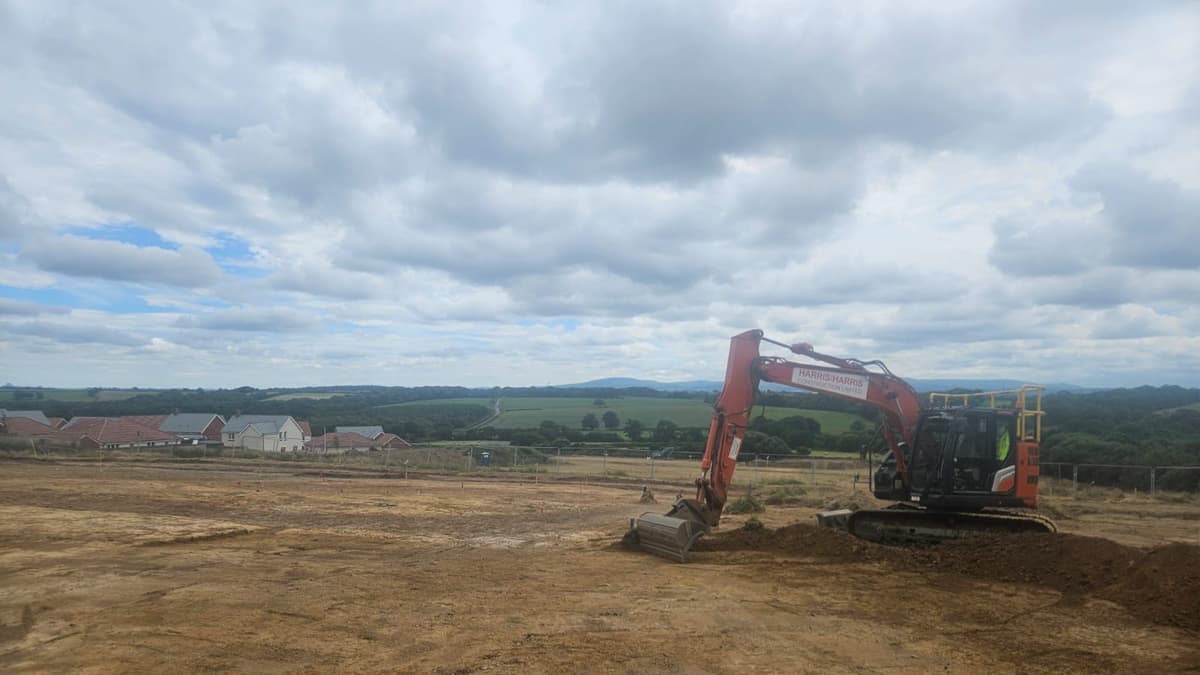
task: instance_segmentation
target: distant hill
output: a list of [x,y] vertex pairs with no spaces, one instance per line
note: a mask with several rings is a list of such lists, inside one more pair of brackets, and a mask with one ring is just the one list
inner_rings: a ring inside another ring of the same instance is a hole
[[615,389],[632,388],[645,388],[670,392],[701,391],[715,391],[721,389],[723,383],[716,381],[697,380],[677,382],[663,382],[652,380],[621,377],[610,377],[580,383],[556,385],[557,388],[569,389],[596,388],[611,388]]
[[[663,382],[645,379],[613,377],[572,384],[558,385],[558,388],[570,389],[575,388],[620,388],[639,387],[668,392],[678,392],[695,391],[700,392],[717,391],[721,389],[722,382],[714,380],[695,380],[675,382]],[[915,378],[906,380],[920,392],[938,391],[949,391],[957,389],[992,391],[997,390],[1015,389],[1029,382],[1006,379],[919,379]],[[1082,393],[1105,390],[1102,388],[1087,388],[1077,385],[1065,383],[1052,383],[1046,385],[1048,393],[1072,392]],[[764,389],[774,391],[801,391],[796,389],[782,385],[768,383],[763,385]]]

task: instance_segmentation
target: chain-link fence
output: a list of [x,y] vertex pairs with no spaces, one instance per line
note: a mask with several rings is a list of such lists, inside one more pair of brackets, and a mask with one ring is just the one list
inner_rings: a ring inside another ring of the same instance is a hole
[[1055,489],[1077,490],[1082,487],[1102,487],[1153,494],[1160,491],[1191,492],[1200,492],[1200,466],[1167,466],[1067,463],[1041,463],[1041,475],[1044,481],[1051,481]]
[[[495,446],[479,445],[464,449],[473,473],[503,472],[532,473],[547,479],[578,479],[604,481],[634,480],[683,486],[691,485],[700,474],[701,453],[621,448],[568,448]],[[867,463],[854,457],[838,458],[808,458],[792,455],[742,454],[733,484],[735,489],[762,486],[800,485],[853,490],[867,485]]]

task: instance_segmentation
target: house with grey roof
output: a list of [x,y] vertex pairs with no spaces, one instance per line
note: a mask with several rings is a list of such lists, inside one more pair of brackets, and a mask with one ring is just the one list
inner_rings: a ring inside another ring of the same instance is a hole
[[304,435],[301,427],[295,419],[287,415],[239,415],[233,416],[226,421],[221,433],[222,442],[225,447],[270,452],[297,452],[303,449]]
[[162,431],[173,434],[186,440],[221,442],[222,438],[222,431],[226,423],[222,416],[210,413],[173,413],[165,418],[158,428]]
[[0,418],[5,418],[9,417],[30,419],[44,425],[50,425],[50,422],[42,411],[32,410],[8,410],[0,409]]
[[384,433],[382,426],[376,425],[374,426],[339,426],[335,427],[335,433],[351,433],[360,435],[368,439],[374,439],[380,436]]

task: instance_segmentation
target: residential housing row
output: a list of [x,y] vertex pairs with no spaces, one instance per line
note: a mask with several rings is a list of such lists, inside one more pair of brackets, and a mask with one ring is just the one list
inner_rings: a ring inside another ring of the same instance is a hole
[[227,419],[215,413],[175,413],[168,415],[140,415],[116,417],[99,417],[49,418],[39,410],[0,410],[0,439],[12,439],[84,449],[115,449],[163,447],[185,445],[206,445],[271,453],[328,452],[366,451],[410,447],[406,441],[395,434],[385,433],[381,427],[336,427],[334,431],[314,438],[309,423],[286,415],[237,414]]

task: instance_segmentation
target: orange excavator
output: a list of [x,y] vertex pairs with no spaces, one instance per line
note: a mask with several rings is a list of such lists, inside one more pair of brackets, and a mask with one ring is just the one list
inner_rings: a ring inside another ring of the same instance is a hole
[[[866,404],[879,411],[880,432],[888,448],[870,483],[875,498],[896,502],[887,508],[831,511],[817,516],[822,525],[844,528],[856,536],[880,543],[927,543],[985,532],[1055,532],[1054,522],[1033,513],[1037,509],[1042,386],[1028,385],[1013,391],[972,394],[930,394],[927,405],[912,387],[878,361],[862,361],[819,353],[807,342],[789,345],[766,338],[761,330],[751,330],[732,337],[723,390],[716,400],[695,497],[679,499],[666,514],[645,513],[633,523],[628,538],[650,552],[685,563],[694,542],[720,522],[760,382],[770,382]],[[821,364],[807,364],[759,354],[764,341]]]

